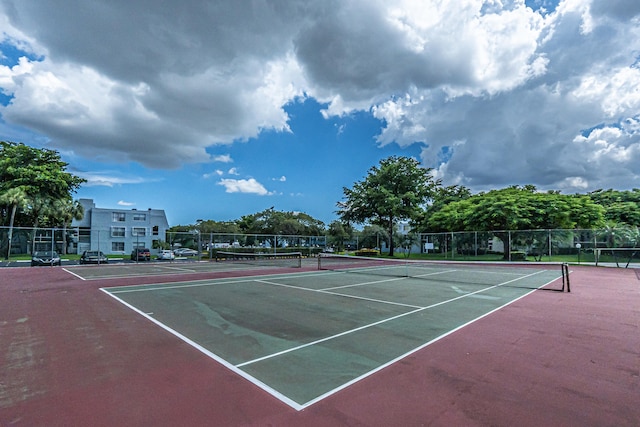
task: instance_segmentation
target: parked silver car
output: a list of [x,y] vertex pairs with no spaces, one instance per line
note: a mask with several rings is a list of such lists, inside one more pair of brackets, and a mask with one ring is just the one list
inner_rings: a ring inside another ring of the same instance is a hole
[[186,248],[180,248],[175,250],[174,249],[174,254],[179,257],[197,256],[198,255],[198,251],[192,249]]

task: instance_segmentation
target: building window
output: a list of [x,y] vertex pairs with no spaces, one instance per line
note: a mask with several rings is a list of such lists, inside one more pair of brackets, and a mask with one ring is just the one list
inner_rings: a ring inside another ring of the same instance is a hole
[[124,222],[125,220],[125,213],[121,212],[112,212],[112,221],[115,222]]
[[141,248],[145,248],[145,243],[143,242],[133,242],[132,245],[133,249]]
[[90,227],[79,227],[78,230],[78,242],[81,243],[89,243],[90,245],[91,239],[91,231]]
[[125,227],[111,227],[111,237],[125,237],[126,230]]
[[146,228],[144,227],[132,227],[132,236],[135,237],[145,237],[146,235]]
[[133,220],[136,221],[146,221],[146,214],[144,213],[135,213],[134,211],[133,216]]
[[124,252],[124,242],[112,242],[112,252]]
[[153,226],[153,227],[152,231],[154,236],[158,236],[159,234],[159,226]]

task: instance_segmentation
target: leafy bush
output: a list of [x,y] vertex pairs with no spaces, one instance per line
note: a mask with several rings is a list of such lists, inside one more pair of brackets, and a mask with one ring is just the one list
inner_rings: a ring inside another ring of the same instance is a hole
[[364,248],[366,249],[361,249],[355,252],[355,255],[358,256],[377,256],[379,255],[379,251],[374,249],[368,249]]

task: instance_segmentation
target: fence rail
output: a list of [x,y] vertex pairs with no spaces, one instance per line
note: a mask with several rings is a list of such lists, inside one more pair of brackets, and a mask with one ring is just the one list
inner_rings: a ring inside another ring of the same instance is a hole
[[327,246],[327,238],[323,236],[313,236],[215,233],[183,232],[159,232],[141,227],[126,229],[122,227],[96,228],[50,228],[0,227],[0,257],[29,255],[37,251],[54,250],[61,254],[80,254],[87,250],[99,250],[108,255],[129,255],[135,248],[149,248],[153,254],[163,250],[191,249],[201,256],[213,256],[216,249],[233,250],[249,250],[255,252],[284,252],[294,249],[308,256],[321,251]]
[[[429,233],[418,234],[419,245],[413,244],[411,249],[448,259],[467,259],[480,258],[490,255],[500,254],[504,259],[513,261],[524,260],[548,260],[555,256],[576,255],[579,261],[596,262],[596,255],[600,253],[607,254],[606,248],[636,248],[640,242],[640,236],[636,229],[619,228],[615,229],[598,229],[590,230],[584,229],[566,230],[560,229],[538,230],[513,230]],[[632,256],[640,255],[640,251]]]
[[[215,250],[249,251],[258,253],[296,251],[306,256],[314,255],[332,246],[328,236],[306,236],[228,233],[168,232],[158,233],[154,230],[135,227],[124,231],[116,226],[104,229],[74,228],[48,228],[0,227],[0,258],[27,255],[40,250],[54,250],[62,254],[80,254],[86,250],[100,250],[109,255],[128,255],[136,248],[149,248],[153,255],[161,250],[192,249],[200,256],[215,257]],[[396,241],[396,251],[401,252],[419,253],[429,257],[458,260],[494,258],[499,255],[506,260],[548,260],[556,256],[577,255],[578,261],[593,262],[612,256],[616,258],[625,252],[608,253],[605,248],[636,248],[640,243],[640,234],[636,228],[566,230],[557,229],[543,230],[509,230],[429,233],[413,234],[400,241]],[[631,251],[627,253],[633,259],[640,258],[640,251]],[[356,250],[364,248],[356,243]],[[389,248],[381,244],[383,252]]]

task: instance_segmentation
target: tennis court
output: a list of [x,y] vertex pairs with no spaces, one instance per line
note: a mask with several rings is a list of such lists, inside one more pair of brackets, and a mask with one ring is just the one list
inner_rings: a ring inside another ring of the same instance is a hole
[[[368,265],[354,264],[344,265],[345,260],[337,258],[326,270],[238,278],[101,288],[106,293],[294,408],[300,410],[372,374],[462,327],[540,288],[563,278],[560,265],[542,266],[547,268],[512,268],[484,266],[391,263],[376,265],[370,260],[361,260]],[[407,274],[409,268],[418,270]],[[553,289],[561,289],[557,282]]]
[[639,277],[633,269],[570,266],[571,292],[562,292],[561,266],[532,263],[498,269],[451,264],[445,269],[435,265],[384,265],[338,260],[303,260],[301,267],[255,267],[252,260],[239,259],[232,262],[111,264],[107,266],[16,268],[0,269],[0,425],[23,426],[116,425],[323,426],[331,425],[376,426],[403,425],[637,426],[640,421],[638,398],[640,347]]

